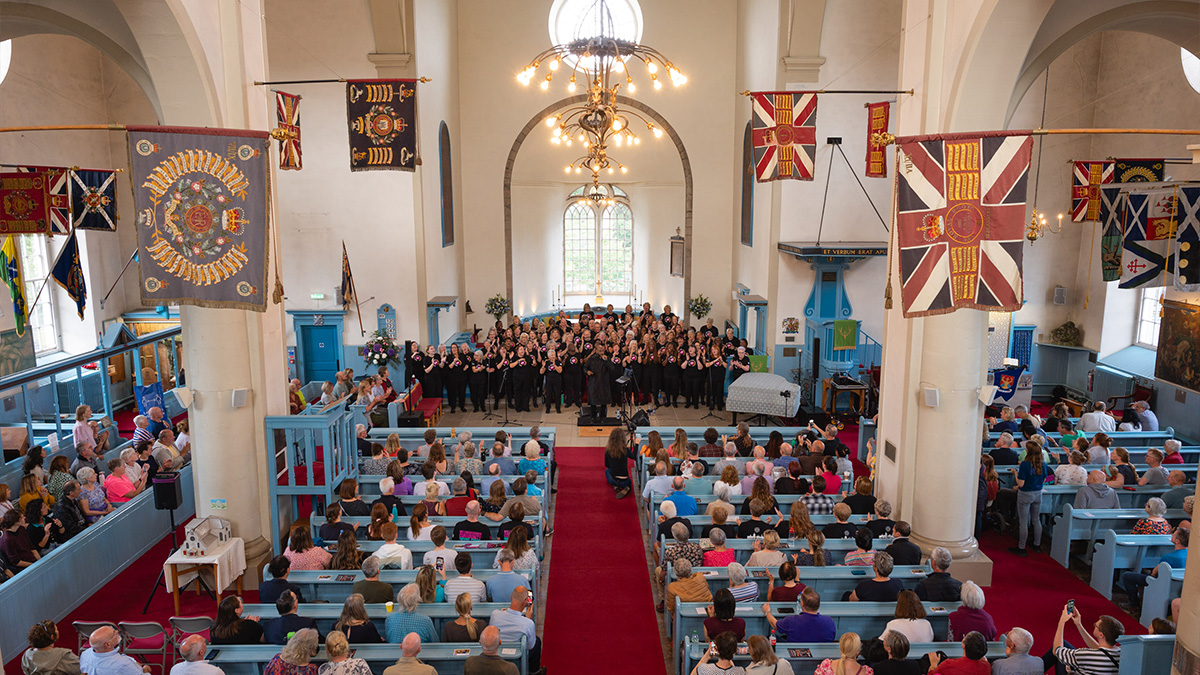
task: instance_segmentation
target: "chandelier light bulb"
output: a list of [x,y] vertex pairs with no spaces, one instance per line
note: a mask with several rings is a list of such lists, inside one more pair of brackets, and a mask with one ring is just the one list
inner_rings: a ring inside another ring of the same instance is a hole
[[608,172],[610,175],[614,173],[614,169],[610,166],[609,168],[608,166]]
[[628,169],[623,165],[621,165],[620,168],[622,173],[627,173]]
[[620,119],[614,119],[612,126],[612,130],[615,132],[619,132],[622,128],[622,124]]
[[548,64],[548,68],[552,71],[557,71],[559,67],[561,62],[561,58],[557,58]]
[[640,144],[640,138],[639,138],[635,136],[634,135],[633,142],[636,145]]
[[618,134],[614,138],[614,142],[617,146],[621,146],[622,144],[622,136]]
[[581,167],[576,167],[575,169],[575,173],[577,174],[581,173]]
[[567,165],[564,169],[564,172],[568,174],[571,172],[571,165]]
[[630,94],[636,93],[636,86],[630,78],[627,84],[627,89]]
[[661,90],[662,86],[662,83],[656,79],[654,81],[654,89],[657,90]]
[[556,118],[549,116],[544,120],[545,125],[549,128],[550,127],[554,127],[556,122]]
[[613,70],[618,73],[623,73],[625,70],[624,60],[617,58],[614,63]]
[[647,71],[652,75],[656,73],[658,69],[657,65],[647,59]]
[[586,139],[586,136],[582,131],[579,135],[578,140],[583,141]]
[[547,91],[549,87],[549,79],[546,79],[541,82],[539,86],[542,91]]
[[589,141],[585,140],[583,142],[585,148],[589,148],[590,146],[590,145]]
[[568,92],[573,94],[576,90],[576,85],[574,79],[575,78],[572,78],[567,87]]
[[659,128],[655,127],[651,129],[653,133],[656,138],[661,138],[663,135],[663,131]]

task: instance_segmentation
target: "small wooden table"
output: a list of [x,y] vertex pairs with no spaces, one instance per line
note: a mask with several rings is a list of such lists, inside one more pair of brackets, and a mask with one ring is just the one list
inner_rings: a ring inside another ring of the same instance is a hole
[[824,378],[822,382],[822,408],[830,415],[836,414],[836,399],[839,394],[845,392],[850,393],[852,397],[852,407],[855,396],[857,398],[859,414],[865,414],[866,404],[865,396],[868,389],[867,385],[857,384],[838,384],[831,378]]
[[[233,537],[228,541],[217,545],[204,556],[196,556],[186,555],[182,549],[175,551],[164,563],[164,577],[168,590],[172,591],[175,614],[180,615],[180,588],[205,569],[210,569],[215,580],[216,600],[219,608],[223,590],[234,582],[238,594],[242,595],[243,587],[242,580],[247,566],[245,555],[244,540],[238,537]],[[201,589],[197,584],[197,595]],[[186,579],[187,575],[194,575]]]

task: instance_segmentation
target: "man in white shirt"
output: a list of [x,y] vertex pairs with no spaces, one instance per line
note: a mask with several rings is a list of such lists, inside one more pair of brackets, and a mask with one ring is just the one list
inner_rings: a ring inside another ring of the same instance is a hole
[[469,553],[463,552],[458,552],[454,559],[454,566],[459,576],[448,579],[445,584],[445,595],[446,601],[452,604],[456,602],[459,595],[463,593],[468,593],[474,603],[480,603],[486,601],[487,589],[486,584],[472,576],[472,559]]
[[79,666],[81,672],[87,675],[139,675],[150,672],[150,665],[139,666],[134,659],[117,651],[121,641],[121,637],[117,630],[110,626],[104,626],[93,631],[89,637],[90,648],[86,650],[80,655]]
[[658,462],[655,467],[655,476],[646,482],[642,495],[643,499],[650,500],[651,494],[655,493],[665,495],[671,492],[671,488],[672,477],[667,475],[667,470],[665,462]]
[[1142,431],[1159,431],[1160,427],[1156,414],[1150,410],[1147,402],[1143,401],[1137,401],[1131,405],[1139,419],[1140,424]]
[[1102,401],[1098,401],[1093,404],[1093,411],[1080,416],[1077,429],[1089,433],[1102,432],[1110,433],[1116,431],[1117,426],[1115,418],[1106,413],[1106,404]]
[[436,468],[430,464],[426,464],[422,466],[422,475],[425,479],[413,485],[413,494],[419,496],[424,497],[426,493],[426,487],[429,482],[435,482],[438,487],[439,496],[448,497],[452,495],[448,484],[436,480]]
[[450,569],[457,553],[453,550],[445,548],[447,533],[445,527],[437,524],[430,532],[430,541],[434,544],[434,548],[423,555],[423,564],[432,566],[438,571],[444,571]]
[[224,671],[204,660],[207,648],[207,643],[204,637],[200,635],[191,635],[184,640],[178,649],[185,660],[175,664],[170,671],[171,675],[224,675]]

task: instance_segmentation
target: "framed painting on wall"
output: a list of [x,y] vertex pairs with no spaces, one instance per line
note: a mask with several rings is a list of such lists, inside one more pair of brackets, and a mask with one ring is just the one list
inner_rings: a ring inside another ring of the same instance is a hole
[[1200,306],[1164,299],[1155,371],[1155,377],[1161,380],[1200,393]]

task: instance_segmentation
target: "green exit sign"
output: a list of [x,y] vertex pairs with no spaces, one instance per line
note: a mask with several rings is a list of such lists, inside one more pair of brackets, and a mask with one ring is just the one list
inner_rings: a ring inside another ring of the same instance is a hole
[[310,299],[317,300],[322,300],[326,298],[325,294],[321,293],[314,293],[310,294]]

